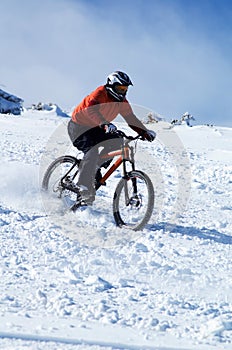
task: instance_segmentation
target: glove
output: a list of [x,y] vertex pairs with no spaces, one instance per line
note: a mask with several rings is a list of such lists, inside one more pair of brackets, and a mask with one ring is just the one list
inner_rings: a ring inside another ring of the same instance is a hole
[[156,133],[152,130],[146,130],[145,132],[144,130],[141,136],[148,141],[151,142],[155,139],[156,135]]
[[106,124],[102,124],[101,127],[102,128],[104,129],[105,133],[114,133],[117,129],[117,128],[114,124],[110,123]]

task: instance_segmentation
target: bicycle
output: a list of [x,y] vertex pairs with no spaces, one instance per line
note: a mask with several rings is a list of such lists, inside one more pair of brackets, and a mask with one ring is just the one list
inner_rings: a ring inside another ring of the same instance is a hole
[[[154,190],[153,185],[149,177],[142,171],[135,169],[135,148],[130,143],[139,139],[144,139],[138,135],[134,137],[126,135],[123,131],[117,130],[116,132],[122,139],[122,145],[120,150],[113,151],[104,154],[99,157],[104,161],[117,157],[115,161],[100,179],[95,178],[95,186],[96,192],[116,170],[122,163],[122,176],[116,187],[113,198],[113,215],[117,226],[122,227],[127,227],[135,231],[143,229],[148,222],[152,214],[154,206]],[[64,199],[67,207],[70,209],[75,205],[75,201],[79,193],[78,186],[76,186],[81,159],[75,157],[70,155],[66,155],[58,158],[50,164],[44,175],[42,183],[42,188],[45,192],[49,192],[56,195],[57,198]],[[127,162],[132,166],[130,171],[127,170]],[[56,176],[57,169],[58,172]]]

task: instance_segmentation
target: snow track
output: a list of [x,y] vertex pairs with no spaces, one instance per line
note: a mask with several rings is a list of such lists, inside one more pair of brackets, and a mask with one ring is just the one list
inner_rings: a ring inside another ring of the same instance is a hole
[[[48,318],[36,318],[36,323],[34,319],[17,316],[7,315],[8,320],[7,325],[3,327],[4,331],[1,330],[2,326],[0,326],[0,338],[16,339],[21,340],[36,342],[68,344],[71,345],[81,345],[86,348],[93,345],[109,349],[136,350],[140,350],[144,349],[149,350],[176,350],[172,347],[162,346],[154,346],[154,339],[146,339],[146,335],[142,331],[136,332],[131,329],[121,327],[112,325],[106,325],[102,324],[78,322],[74,319],[73,320],[62,318],[58,319]],[[3,325],[6,318],[6,315],[0,319],[0,324]],[[156,339],[156,343],[163,343],[162,339]],[[181,346],[178,350],[187,348]]]
[[[231,129],[202,126],[191,127],[177,125],[172,131],[184,146],[181,156],[173,155],[171,144],[165,144],[169,134],[168,126],[160,124],[152,126],[159,133],[155,143],[141,143],[138,148],[138,167],[150,175],[156,189],[155,210],[149,223],[141,233],[116,228],[112,213],[112,195],[118,179],[118,174],[100,191],[95,204],[77,214],[65,214],[61,216],[48,216],[40,192],[41,170],[47,161],[61,154],[74,152],[65,139],[58,138],[59,142],[52,143],[59,134],[55,131],[64,125],[64,120],[51,113],[27,112],[19,117],[0,115],[1,148],[0,189],[0,233],[1,237],[0,256],[0,348],[5,349],[66,349],[192,349],[232,349],[232,265],[231,261],[232,229],[231,217],[232,203]],[[180,193],[185,199],[178,200]],[[175,162],[184,162],[181,166]]]

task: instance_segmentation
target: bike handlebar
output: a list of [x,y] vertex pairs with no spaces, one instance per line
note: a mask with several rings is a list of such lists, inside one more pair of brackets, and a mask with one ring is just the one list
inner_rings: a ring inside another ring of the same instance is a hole
[[125,138],[129,141],[133,141],[134,140],[139,139],[143,140],[143,137],[141,135],[137,135],[134,137],[130,135],[126,135],[125,132],[124,132],[121,130],[116,130],[114,133],[120,136]]

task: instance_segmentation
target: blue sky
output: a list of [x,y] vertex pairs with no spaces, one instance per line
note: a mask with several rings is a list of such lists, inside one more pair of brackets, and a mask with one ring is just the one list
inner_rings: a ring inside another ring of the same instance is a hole
[[232,78],[232,2],[224,0],[119,0],[114,2],[106,0],[85,1],[73,0],[42,0],[38,1],[22,0],[1,0],[0,7],[1,49],[0,54],[0,87],[23,98],[26,106],[40,101],[57,103],[63,109],[73,108],[87,94],[99,85],[104,84],[107,75],[117,69],[123,70],[129,74],[134,84],[127,95],[131,103],[143,106],[164,116],[169,120],[179,117],[188,110],[201,123],[209,123],[232,126]]

